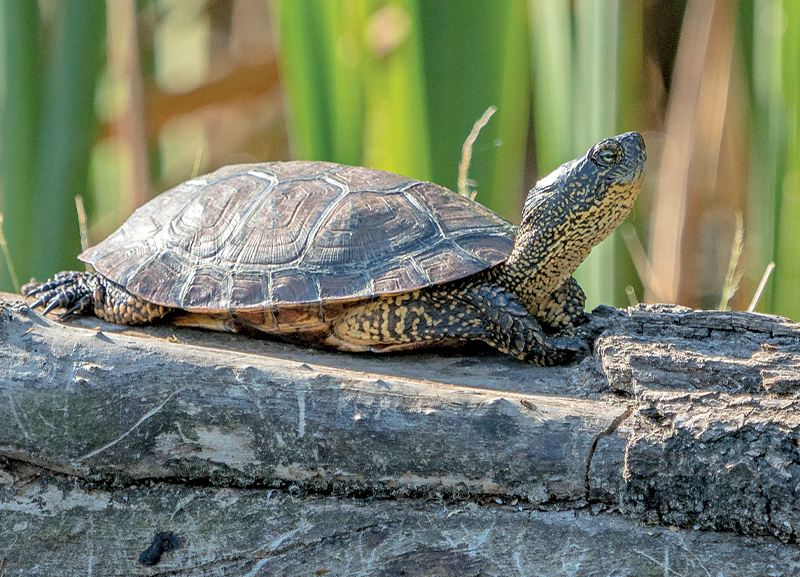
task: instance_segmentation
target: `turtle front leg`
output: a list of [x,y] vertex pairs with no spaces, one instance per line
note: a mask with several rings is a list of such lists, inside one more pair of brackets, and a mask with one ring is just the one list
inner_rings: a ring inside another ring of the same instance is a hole
[[449,339],[481,340],[503,352],[538,365],[550,365],[567,363],[580,353],[588,350],[584,342],[575,338],[548,338],[535,319],[525,309],[514,294],[498,285],[475,281],[437,287],[392,297],[384,297],[347,312],[335,323],[329,344],[348,350],[394,350],[430,345]]
[[170,308],[147,302],[129,293],[122,288],[99,274],[73,271],[66,271],[57,274],[45,283],[30,282],[22,287],[22,295],[36,298],[31,307],[45,306],[44,315],[57,307],[66,309],[61,318],[74,314],[91,314],[110,322],[123,325],[145,324],[163,317],[170,312]]
[[536,317],[547,333],[564,336],[573,336],[576,330],[588,320],[584,309],[586,297],[583,291],[573,277],[569,277],[566,281],[547,298],[539,307]]

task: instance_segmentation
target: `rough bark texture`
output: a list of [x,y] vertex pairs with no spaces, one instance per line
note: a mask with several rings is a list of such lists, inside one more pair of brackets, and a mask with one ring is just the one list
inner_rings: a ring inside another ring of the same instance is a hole
[[800,520],[800,325],[776,317],[654,306],[626,311],[598,309],[594,322],[601,331],[592,356],[570,366],[539,369],[485,350],[380,356],[329,353],[232,335],[163,327],[129,330],[86,318],[63,325],[42,317],[8,294],[0,307],[0,575],[783,575],[798,572]]

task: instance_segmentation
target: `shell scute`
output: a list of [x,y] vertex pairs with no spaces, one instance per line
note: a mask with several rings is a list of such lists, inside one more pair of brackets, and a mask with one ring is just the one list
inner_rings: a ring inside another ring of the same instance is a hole
[[298,181],[307,180],[315,181],[326,177],[340,170],[342,165],[321,161],[297,161],[293,162],[278,162],[249,165],[233,165],[229,167],[234,172],[241,172],[241,167],[248,166],[251,171],[264,173],[274,178],[276,182]]
[[469,235],[463,235],[459,237],[458,242],[459,246],[468,254],[472,255],[479,260],[485,262],[502,262],[507,258],[509,250],[508,239],[506,236],[497,234],[497,231],[483,231],[483,234],[474,233]]
[[[186,309],[197,311],[205,309],[225,309],[230,308],[232,277],[217,267],[209,267],[202,269],[196,270],[193,276],[183,284],[184,291],[180,298]],[[210,303],[215,305],[209,308]]]
[[453,233],[458,235],[486,228],[495,228],[498,217],[495,213],[477,203],[468,201],[455,193],[441,194],[441,188],[431,183],[424,182],[416,185],[408,190],[407,196],[415,201],[436,222],[445,234]]
[[451,246],[447,240],[431,247],[415,259],[418,266],[429,279],[444,278],[460,279],[483,269],[477,259],[466,253],[457,245]]
[[379,192],[366,191],[358,194],[350,194],[343,198],[326,217],[303,259],[306,264],[319,267],[340,266],[349,263],[376,263],[390,254],[404,255],[415,246],[435,242],[439,236],[439,231],[428,215],[418,210],[403,196],[389,196]]
[[170,224],[172,229],[171,236],[175,241],[176,247],[202,258],[215,256],[223,247],[230,246],[232,238],[247,214],[247,210],[261,184],[251,179],[243,178],[239,175],[234,175],[228,179],[218,182],[213,195],[203,195],[194,202],[189,204],[173,218]]
[[[133,264],[123,271],[130,274],[131,280],[124,284],[110,277],[113,281],[123,284],[124,288],[134,295],[153,294],[158,294],[164,302],[182,302],[182,294],[185,288],[187,273],[191,274],[193,270],[189,264],[181,259],[179,255],[173,252],[158,251],[150,260]],[[108,276],[104,270],[100,273]]]
[[355,270],[343,274],[329,275],[320,275],[318,279],[319,285],[319,295],[322,300],[336,300],[368,298],[374,296],[375,292],[373,288],[371,276],[365,271],[361,271]]
[[424,286],[429,282],[428,277],[416,264],[412,259],[404,258],[391,261],[386,268],[376,273],[372,280],[374,294],[378,295],[385,294],[393,294],[406,291],[408,286]]
[[385,193],[400,192],[406,188],[418,182],[407,177],[391,173],[358,167],[340,165],[335,172],[335,179],[346,184],[347,190],[355,192],[368,191]]
[[271,298],[269,290],[269,275],[257,274],[239,274],[233,277],[233,284],[230,293],[230,299],[231,303],[235,303],[238,308],[248,309],[262,307],[263,303],[270,302]]
[[294,262],[302,256],[319,220],[337,198],[346,194],[343,190],[323,181],[291,181],[279,182],[252,199],[247,213],[235,235],[221,247],[220,258],[226,261],[255,266],[265,263],[278,265]]
[[273,273],[271,280],[271,289],[270,293],[272,303],[278,303],[297,304],[315,302],[320,300],[320,290],[316,276],[309,272],[300,270],[284,270]]

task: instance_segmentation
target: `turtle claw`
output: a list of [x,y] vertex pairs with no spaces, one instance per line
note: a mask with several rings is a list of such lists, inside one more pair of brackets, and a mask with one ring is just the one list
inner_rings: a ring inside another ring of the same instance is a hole
[[46,296],[41,298],[34,303],[34,308],[43,304],[47,304],[42,314],[47,314],[56,308],[64,308],[68,303],[67,297],[61,295],[57,295],[57,298],[53,298],[53,300],[47,301]]
[[68,309],[58,317],[61,319],[75,313],[79,313],[91,308],[93,299],[91,290],[84,280],[85,273],[67,271],[58,273],[51,279],[43,283],[31,282],[25,285],[21,289],[22,294],[27,297],[35,297],[36,299],[30,306],[35,309],[44,306],[42,314],[46,314],[57,308]]
[[576,353],[587,350],[587,346],[586,342],[578,338],[572,337],[557,337],[550,340],[551,343],[560,350]]
[[82,314],[93,309],[93,299],[91,295],[85,295],[78,299],[63,313],[59,317],[59,321],[74,314]]
[[558,351],[565,354],[568,358],[567,362],[577,361],[586,357],[592,352],[592,348],[589,342],[585,339],[573,336],[568,337],[556,337],[549,339],[549,343]]

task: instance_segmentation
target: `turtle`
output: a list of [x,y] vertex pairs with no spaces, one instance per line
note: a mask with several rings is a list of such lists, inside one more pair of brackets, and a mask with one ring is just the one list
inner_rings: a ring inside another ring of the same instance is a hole
[[89,314],[124,326],[159,322],[236,332],[254,332],[308,345],[354,352],[387,352],[476,340],[535,365],[565,364],[587,349],[585,295],[571,275],[584,258],[626,218],[642,185],[646,163],[644,139],[635,131],[597,142],[585,155],[564,164],[537,183],[526,198],[518,227],[476,202],[438,185],[374,169],[316,161],[298,161],[232,165],[183,183],[150,200],[104,241],[78,255],[96,272],[64,271],[44,283],[30,282],[21,291],[46,313],[56,308],[67,309],[62,315]]

